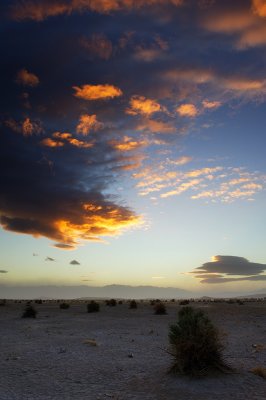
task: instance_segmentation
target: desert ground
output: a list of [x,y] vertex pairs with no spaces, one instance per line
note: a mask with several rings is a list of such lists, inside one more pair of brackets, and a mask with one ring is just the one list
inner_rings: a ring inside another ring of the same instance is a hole
[[251,369],[258,366],[266,367],[266,302],[248,302],[243,305],[222,303],[192,303],[193,307],[201,308],[206,311],[213,322],[220,330],[224,344],[224,358],[233,368],[235,372],[228,374],[217,374],[203,378],[191,378],[174,375],[168,372],[172,362],[171,356],[167,353],[169,324],[176,322],[178,310],[182,307],[177,303],[166,302],[167,315],[155,315],[152,306],[147,302],[138,303],[138,308],[131,310],[126,301],[114,307],[107,307],[103,301],[99,313],[87,313],[86,302],[72,302],[69,309],[61,310],[58,302],[32,303],[38,312],[36,319],[20,318],[26,304],[9,301],[0,308],[1,361],[0,366],[0,400],[66,400],[70,399],[103,400],[111,399],[120,400],[227,400],[231,399],[266,400],[266,380],[252,373]]

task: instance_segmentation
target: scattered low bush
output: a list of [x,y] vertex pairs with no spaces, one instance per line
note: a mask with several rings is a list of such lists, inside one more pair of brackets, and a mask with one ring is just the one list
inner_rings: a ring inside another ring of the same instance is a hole
[[185,306],[189,304],[191,302],[188,300],[181,300],[179,303],[179,305]]
[[91,302],[87,304],[87,311],[88,313],[99,312],[100,310],[100,304],[93,300]]
[[120,299],[118,302],[119,305],[122,305],[123,303],[122,299],[121,301]]
[[108,299],[108,304],[106,304],[112,307],[116,306],[117,305],[117,301],[114,299],[110,299],[109,301]]
[[131,300],[129,306],[130,309],[137,309],[137,302],[135,300]]
[[165,305],[161,302],[157,302],[156,304],[155,302],[154,309],[154,313],[157,315],[163,315],[167,314]]
[[253,368],[251,371],[252,373],[265,379],[266,379],[266,368],[261,366],[260,366]]
[[35,308],[30,304],[27,304],[24,311],[22,315],[22,318],[36,318],[37,312]]
[[64,303],[60,303],[59,307],[61,308],[59,309],[69,309],[70,307],[71,306],[67,303],[63,302]]
[[0,302],[0,306],[6,306],[7,302],[6,299],[1,299]]
[[38,299],[34,301],[36,302],[34,303],[38,304],[42,304],[43,301],[40,299]]
[[217,369],[222,371],[229,370],[229,367],[225,365],[222,356],[222,351],[223,347],[220,341],[218,330],[214,326],[206,314],[199,310],[196,310],[191,307],[183,307],[178,314],[178,322],[175,324],[170,326],[169,337],[171,348],[170,354],[174,357],[174,363],[171,370],[177,373],[194,376],[198,376],[205,375],[211,371]]

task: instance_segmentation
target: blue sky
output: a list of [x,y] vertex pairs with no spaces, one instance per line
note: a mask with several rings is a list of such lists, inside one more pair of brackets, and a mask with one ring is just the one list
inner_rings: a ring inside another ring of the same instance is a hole
[[1,169],[0,224],[0,279],[3,284],[84,284],[98,286],[114,283],[120,284],[170,286],[206,292],[231,290],[252,291],[265,288],[266,271],[265,240],[266,233],[265,192],[265,111],[266,89],[265,63],[266,29],[266,6],[263,0],[241,1],[194,0],[141,0],[137,2],[126,0],[14,1],[2,2],[2,54],[6,55],[0,69],[2,92],[0,150]]

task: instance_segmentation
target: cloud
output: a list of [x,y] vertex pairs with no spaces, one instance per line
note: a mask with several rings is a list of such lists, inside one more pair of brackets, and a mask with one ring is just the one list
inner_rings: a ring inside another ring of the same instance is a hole
[[133,173],[133,178],[139,181],[135,186],[139,191],[139,195],[144,196],[154,192],[159,192],[162,199],[173,196],[178,196],[188,191],[191,200],[203,200],[206,202],[213,202],[231,203],[237,200],[244,200],[249,201],[254,199],[255,195],[265,188],[266,181],[264,175],[257,172],[249,172],[242,168],[223,167],[219,166],[209,167],[205,167],[198,169],[191,169],[187,170],[186,165],[192,161],[192,157],[184,156],[177,159],[166,158],[165,162],[157,165],[154,163],[152,167],[144,167],[137,173]]
[[9,272],[6,270],[0,270],[0,273],[4,274]]
[[80,263],[76,260],[75,259],[69,262],[71,263],[69,264],[74,265],[80,265]]
[[28,72],[26,69],[22,69],[18,71],[16,78],[16,82],[21,85],[25,86],[34,87],[38,85],[39,83],[39,79],[35,74]]
[[171,5],[177,7],[181,6],[183,4],[183,0],[140,0],[136,1],[128,0],[71,0],[67,1],[61,0],[25,0],[22,2],[17,1],[11,8],[11,12],[10,13],[13,19],[18,20],[31,19],[37,21],[41,21],[47,18],[64,14],[70,14],[73,12],[82,12],[91,11],[106,14],[112,12],[116,12],[126,10],[137,10],[146,7],[148,11],[154,6],[166,6]]
[[[45,138],[40,141],[41,145],[52,148],[59,148],[64,146],[67,144],[69,144],[75,147],[82,148],[90,148],[94,146],[94,142],[85,142],[73,137],[74,136],[70,133],[65,133],[57,132],[53,133],[52,138]],[[83,128],[85,129],[84,125]]]
[[241,9],[228,9],[218,13],[217,11],[203,20],[203,27],[209,31],[219,33],[221,34],[234,35],[235,39],[235,46],[239,49],[245,49],[251,47],[261,46],[266,44],[265,33],[266,35],[265,21],[261,17],[265,17],[266,13],[265,2],[260,0],[254,0],[252,10],[244,7]]
[[102,33],[98,33],[100,34],[94,34],[88,39],[84,37],[82,38],[80,42],[83,47],[84,47],[92,58],[99,58],[105,60],[109,60],[112,55],[113,49],[112,42]]
[[150,116],[155,113],[159,112],[164,111],[164,108],[155,100],[146,98],[143,96],[134,95],[136,96],[131,97],[130,102],[130,106],[126,111],[127,114],[132,115],[138,115]]
[[192,157],[190,156],[181,156],[180,158],[173,160],[167,160],[169,164],[175,165],[179,166],[184,165],[190,162],[191,160],[192,162]]
[[43,133],[43,130],[42,125],[40,121],[35,121],[31,120],[28,116],[25,119],[19,122],[15,121],[14,119],[10,118],[5,121],[5,126],[6,126],[13,131],[18,133],[22,133],[25,137],[34,135],[35,134],[37,135]]
[[54,262],[55,260],[55,259],[47,256],[45,260],[46,261]]
[[159,121],[147,118],[141,122],[136,128],[139,131],[148,131],[154,133],[171,133],[176,132],[176,128],[173,124],[172,122],[167,122]]
[[93,115],[84,114],[80,116],[79,121],[79,122],[76,128],[76,132],[81,134],[85,136],[89,134],[92,131],[97,131],[103,128],[103,124],[101,122],[97,121],[97,117],[94,113]]
[[202,103],[203,107],[206,109],[215,109],[221,106],[221,102],[219,101],[212,101],[204,100]]
[[111,146],[115,149],[123,152],[126,151],[131,151],[136,150],[143,147],[148,145],[148,142],[144,140],[135,140],[130,137],[126,136],[125,135],[122,141],[119,141],[113,140],[109,142]]
[[252,0],[252,4],[254,13],[260,16],[261,17],[266,17],[266,7],[265,0]]
[[85,85],[80,86],[82,87],[74,86],[73,88],[75,91],[74,96],[85,100],[93,100],[106,99],[110,99],[121,96],[123,94],[121,90],[118,88],[112,85],[107,84],[101,85],[91,85],[87,84]]
[[183,104],[178,107],[177,108],[176,110],[178,114],[182,117],[188,117],[193,118],[197,116],[199,112],[196,107],[195,105],[187,103],[188,104]]
[[193,271],[191,273],[195,275],[196,278],[200,278],[202,283],[220,283],[240,281],[249,280],[254,281],[262,280],[266,280],[266,275],[262,274],[266,271],[266,264],[255,263],[247,260],[246,258],[234,256],[226,256],[218,255],[213,257],[211,262],[204,263],[202,266],[197,268]]
[[[33,135],[26,138],[21,135],[12,135],[9,127],[4,127],[0,137],[0,170],[5,172],[0,175],[1,194],[0,199],[0,223],[2,228],[9,231],[31,235],[36,238],[45,237],[53,241],[57,248],[68,250],[75,248],[82,241],[103,241],[105,237],[112,237],[120,235],[124,232],[140,226],[143,218],[124,204],[120,204],[118,197],[111,196],[110,184],[114,182],[114,175],[118,173],[117,167],[130,163],[129,159],[118,153],[105,141],[98,141],[93,146],[88,142],[78,141],[71,133],[57,132],[51,135],[51,140],[64,142],[64,146],[56,148],[48,147],[40,146],[39,138]],[[103,194],[108,189],[108,194]]]

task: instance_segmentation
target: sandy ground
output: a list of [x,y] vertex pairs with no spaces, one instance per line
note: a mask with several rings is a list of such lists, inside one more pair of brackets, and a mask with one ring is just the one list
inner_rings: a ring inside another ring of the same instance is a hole
[[[225,348],[224,354],[225,358],[235,370],[234,374],[221,375],[200,379],[191,379],[166,373],[171,364],[171,357],[167,352],[169,323],[175,323],[180,306],[175,303],[167,303],[168,315],[154,315],[152,307],[147,303],[139,304],[138,310],[129,310],[126,303],[112,307],[102,305],[99,313],[87,314],[85,304],[74,304],[67,310],[60,310],[58,303],[34,305],[38,312],[37,319],[22,319],[21,314],[26,304],[8,304],[0,308],[1,361],[0,366],[0,400],[42,400],[55,399],[66,400],[70,399],[103,400],[109,399],[122,400],[162,400],[166,399],[173,400],[222,400],[233,399],[266,400],[266,380],[251,373],[250,369],[257,366],[266,366],[266,303],[226,304],[196,304],[195,307],[203,308],[223,333]],[[97,347],[84,342],[88,339],[96,339]],[[262,345],[255,349],[253,345]]]

